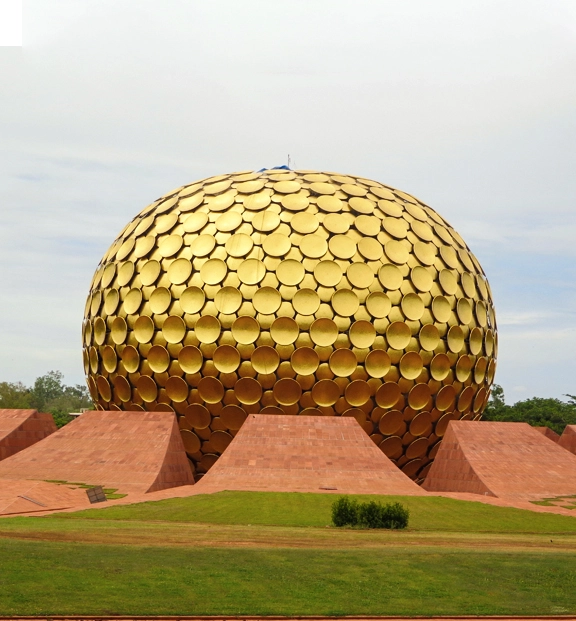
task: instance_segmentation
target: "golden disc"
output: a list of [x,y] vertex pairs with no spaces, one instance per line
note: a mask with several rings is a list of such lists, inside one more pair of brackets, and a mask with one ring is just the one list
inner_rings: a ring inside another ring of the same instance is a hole
[[289,378],[282,378],[275,383],[273,389],[273,395],[276,401],[281,405],[288,406],[296,404],[299,400],[302,394],[302,389],[300,385],[296,380]]
[[328,379],[322,379],[314,384],[311,393],[312,399],[317,405],[326,407],[334,405],[340,396],[340,389],[338,385],[335,381]]
[[259,382],[252,378],[248,377],[243,377],[236,382],[234,386],[234,393],[236,397],[242,404],[251,405],[258,403],[262,396],[262,387]]
[[371,286],[374,280],[374,272],[369,266],[363,263],[352,263],[348,268],[346,274],[348,279],[354,288],[365,289]]
[[472,367],[472,359],[467,355],[463,355],[458,359],[455,370],[457,380],[461,382],[465,382],[470,375]]
[[183,240],[182,236],[175,234],[168,236],[162,240],[158,247],[158,251],[161,257],[171,257],[178,252],[179,252],[183,244]]
[[115,349],[108,345],[103,348],[101,353],[103,366],[108,373],[113,373],[116,369],[118,361]]
[[169,316],[164,322],[162,328],[162,333],[167,342],[173,344],[181,342],[186,334],[186,325],[181,317],[177,316]]
[[388,290],[398,290],[402,284],[403,280],[402,274],[397,266],[390,264],[386,264],[381,267],[378,273],[378,277],[383,287]]
[[282,206],[291,211],[302,211],[306,209],[309,205],[309,200],[308,196],[303,192],[284,195],[281,201]]
[[194,314],[198,313],[204,305],[205,301],[205,294],[200,288],[193,286],[184,290],[181,295],[179,300],[180,306],[185,313]]
[[291,248],[291,241],[286,235],[279,233],[274,233],[267,236],[263,241],[262,247],[265,253],[274,257],[281,257],[287,254]]
[[371,322],[364,320],[361,320],[354,322],[350,328],[349,335],[350,342],[356,347],[362,349],[371,347],[374,342],[376,335],[376,331],[373,324]]
[[236,348],[230,345],[221,345],[215,349],[212,357],[214,365],[219,372],[224,373],[233,373],[239,367],[241,360],[240,354]]
[[280,181],[275,183],[273,187],[275,192],[282,194],[290,194],[298,192],[301,190],[301,184],[296,181]]
[[380,259],[383,255],[384,251],[382,246],[377,240],[372,238],[364,237],[358,243],[357,247],[360,254],[366,259],[371,261],[375,261]]
[[252,366],[257,373],[264,374],[270,374],[275,372],[279,365],[280,359],[278,352],[273,348],[269,346],[259,346],[252,352],[251,359]]
[[234,190],[233,190],[217,196],[207,197],[206,202],[208,209],[212,212],[218,212],[226,210],[234,204],[235,198],[238,193]]
[[294,319],[287,317],[280,317],[275,319],[270,328],[270,334],[275,343],[279,345],[289,345],[293,343],[297,340],[300,331],[297,323]]
[[178,376],[171,376],[167,381],[165,387],[166,392],[169,398],[176,403],[180,403],[185,401],[188,397],[189,392],[189,388],[185,380]]
[[353,257],[356,252],[356,243],[349,237],[342,235],[338,235],[331,237],[328,243],[328,247],[334,256],[340,259],[349,259]]
[[170,364],[170,356],[167,350],[163,346],[155,345],[150,348],[147,357],[148,363],[151,370],[155,373],[164,373],[168,368]]
[[184,232],[189,233],[193,233],[197,232],[203,228],[207,223],[209,219],[207,214],[202,212],[198,212],[190,215],[184,220],[183,225]]
[[307,316],[312,315],[317,312],[317,311],[320,306],[320,299],[316,291],[306,288],[304,288],[296,292],[292,301],[292,305],[298,314]]
[[447,336],[447,342],[449,350],[454,353],[459,353],[464,346],[464,335],[462,329],[458,326],[452,326],[449,330]]
[[190,430],[184,429],[180,431],[182,440],[186,453],[192,455],[200,451],[201,444],[200,440],[196,434]]
[[318,259],[325,255],[328,249],[328,244],[325,239],[315,234],[310,234],[304,236],[300,241],[299,248],[302,254],[307,257]]
[[342,211],[344,203],[340,199],[333,196],[328,195],[324,195],[318,197],[316,201],[318,208],[325,212],[332,213],[338,213]]
[[387,316],[391,309],[391,302],[389,298],[385,293],[379,292],[372,292],[367,298],[365,303],[367,311],[375,318],[383,318]]
[[409,256],[409,252],[405,245],[400,242],[396,240],[391,240],[385,243],[384,250],[389,260],[395,263],[400,265],[405,264],[408,260]]
[[170,305],[172,301],[171,293],[167,288],[163,287],[158,287],[151,293],[149,302],[151,311],[155,314],[162,314],[166,312]]
[[130,384],[126,378],[120,375],[118,375],[113,379],[114,391],[117,396],[121,401],[126,402],[130,401],[132,398],[132,389]]
[[147,375],[141,375],[138,379],[136,383],[136,387],[140,396],[147,404],[156,400],[158,391],[156,383],[153,378]]
[[418,291],[423,292],[427,292],[431,289],[434,282],[433,278],[429,271],[425,268],[421,266],[415,266],[411,271],[410,278],[414,286]]
[[433,324],[425,324],[421,329],[419,335],[419,341],[422,348],[423,349],[430,352],[434,350],[438,345],[440,341],[440,335],[437,327]]
[[486,370],[488,365],[486,357],[480,357],[477,361],[474,368],[474,379],[475,383],[479,384],[483,382],[486,374]]
[[435,355],[430,364],[430,373],[433,379],[437,381],[443,381],[448,375],[450,371],[451,365],[450,360],[447,355],[443,353],[440,353]]
[[[181,212],[187,212],[191,211],[200,205],[201,205],[204,200],[204,193],[200,192],[194,195],[184,198],[179,201],[178,208]],[[198,215],[197,213],[192,215]],[[201,229],[203,225],[199,227]],[[204,215],[208,214],[201,214]],[[188,222],[188,220],[185,221]]]
[[384,199],[378,201],[378,206],[382,213],[388,216],[395,218],[399,218],[403,216],[403,211],[399,204],[394,202],[395,196],[394,199],[388,200]]
[[455,269],[459,268],[459,263],[457,253],[455,249],[451,246],[442,245],[439,249],[441,258],[445,262],[448,267]]
[[242,304],[243,301],[242,296],[239,290],[233,287],[228,286],[226,287],[222,287],[216,294],[214,301],[217,310],[223,314],[232,314],[236,313]]
[[471,298],[476,298],[476,286],[475,281],[472,275],[464,271],[461,276],[461,280],[462,288],[465,294],[466,295]]
[[200,343],[210,344],[216,341],[220,335],[221,329],[220,321],[216,317],[209,315],[201,316],[196,323],[194,328],[195,334]]
[[253,180],[248,180],[244,182],[236,183],[235,189],[240,193],[248,194],[252,194],[260,191],[264,187],[265,181],[261,179],[257,179]]
[[332,295],[331,302],[332,307],[337,314],[343,317],[349,317],[355,314],[359,308],[360,302],[357,295],[353,290],[345,289],[338,290]]
[[[333,287],[339,284],[342,278],[343,273],[341,267],[336,262],[328,260],[320,261],[314,268],[314,277],[319,284],[326,287]],[[304,273],[304,268],[301,269]]]
[[473,320],[473,314],[472,307],[469,301],[465,298],[458,299],[457,308],[457,314],[460,320],[464,324],[468,324]]
[[491,359],[488,365],[487,372],[487,379],[490,384],[492,383],[494,378],[496,367],[496,363],[494,359]]
[[262,232],[270,232],[277,228],[280,224],[280,218],[278,214],[272,211],[266,211],[258,214],[252,219],[252,225],[257,231]]
[[201,267],[200,272],[200,276],[204,283],[208,285],[217,285],[225,279],[228,269],[226,264],[223,260],[216,258],[207,260]]
[[187,258],[178,258],[171,263],[167,271],[167,275],[170,282],[174,285],[179,285],[188,280],[192,272],[192,264]]
[[410,223],[410,226],[413,232],[422,240],[430,242],[434,238],[434,234],[430,226],[426,223],[415,220]]
[[436,423],[434,430],[435,435],[441,438],[444,436],[450,421],[455,420],[456,417],[453,412],[448,412],[442,416]]
[[471,331],[469,339],[470,347],[470,351],[472,355],[477,355],[481,352],[482,348],[483,338],[482,330],[477,327]]
[[479,325],[484,328],[487,324],[487,319],[486,306],[483,301],[477,301],[475,310],[476,312],[476,317]]
[[241,282],[247,285],[256,285],[263,279],[266,273],[266,268],[262,261],[255,259],[247,259],[240,264],[237,271],[237,275]]
[[365,380],[354,380],[347,385],[345,389],[345,399],[352,407],[358,407],[367,403],[371,395],[371,389]]
[[414,380],[419,376],[423,368],[423,362],[421,357],[417,352],[411,351],[404,354],[400,360],[399,367],[400,372],[403,377],[408,380]]
[[324,182],[315,182],[310,185],[310,189],[314,194],[319,195],[332,195],[335,193],[337,188],[333,184]]
[[236,233],[229,238],[226,242],[225,247],[226,252],[232,257],[236,258],[240,258],[245,256],[252,250],[254,243],[252,239],[249,235],[241,233]]
[[89,351],[89,358],[90,368],[92,372],[94,374],[98,372],[98,353],[96,348],[95,347],[91,347]]
[[494,348],[494,335],[492,331],[493,330],[487,330],[484,341],[485,351],[488,356],[491,356],[493,352]]
[[112,289],[107,292],[105,298],[104,307],[104,311],[107,315],[111,315],[115,312],[120,300],[119,294],[117,289]]
[[[412,420],[410,424],[409,431],[413,436],[420,436],[426,434],[429,430],[431,428],[432,420],[430,413],[425,411],[416,415]],[[416,385],[419,386],[427,386],[424,384],[422,385]]]
[[342,214],[332,213],[325,216],[322,224],[325,229],[331,233],[336,234],[344,234],[349,230],[350,226],[349,222]]
[[110,401],[112,398],[112,393],[110,385],[107,379],[102,376],[98,376],[96,382],[98,391],[104,401]]
[[178,362],[182,371],[188,374],[193,374],[198,372],[202,368],[203,360],[203,356],[200,350],[193,346],[186,346],[182,348],[178,354]]
[[116,271],[116,263],[109,263],[104,269],[102,275],[100,286],[104,288],[108,287],[112,281],[115,275]]
[[356,407],[352,407],[344,411],[342,415],[344,417],[353,417],[361,425],[366,422],[366,413],[361,409]]
[[[313,233],[319,228],[319,221],[313,214],[306,212],[304,213],[299,213],[294,215],[290,221],[290,225],[293,230],[303,235]],[[285,197],[287,199],[296,195],[290,195]]]
[[456,396],[456,392],[454,386],[451,384],[442,387],[435,397],[435,406],[439,411],[443,412],[449,409],[453,406]]
[[355,219],[354,224],[355,228],[364,235],[369,236],[376,236],[380,231],[380,221],[377,217],[373,216],[365,215],[360,215]]
[[120,261],[128,256],[132,250],[135,244],[135,238],[127,238],[122,244],[116,254],[115,260]]
[[402,425],[403,421],[403,416],[402,412],[395,410],[390,410],[382,415],[379,421],[378,425],[378,429],[382,435],[386,435],[391,436],[397,432]]
[[273,314],[279,309],[282,302],[282,297],[278,290],[271,287],[262,287],[256,291],[252,299],[252,303],[256,311],[259,313],[267,315]]
[[121,265],[118,271],[117,284],[122,287],[127,285],[132,279],[134,275],[135,271],[135,264],[131,261],[127,261]]
[[247,413],[240,407],[233,404],[225,405],[220,412],[220,418],[223,424],[230,430],[239,430],[247,418]]
[[420,410],[424,408],[430,399],[431,395],[431,391],[429,385],[424,383],[419,383],[412,387],[408,395],[408,405],[414,410]]
[[292,367],[297,374],[305,376],[312,375],[318,369],[319,363],[319,357],[317,352],[313,349],[309,347],[300,347],[292,353],[290,361]]
[[136,339],[139,343],[148,343],[152,338],[154,334],[154,324],[151,318],[147,316],[142,315],[135,321],[133,331],[134,335]]
[[258,211],[265,208],[270,204],[271,200],[269,193],[267,191],[263,191],[258,193],[250,195],[244,198],[243,206],[247,209],[251,211]]
[[334,321],[325,317],[314,320],[310,327],[310,338],[316,345],[323,346],[328,346],[334,344],[338,335],[338,328]]
[[432,312],[435,318],[439,322],[444,323],[448,321],[451,314],[451,310],[450,303],[445,297],[441,296],[435,296],[432,302]]
[[94,327],[93,331],[95,343],[101,346],[104,342],[106,337],[106,324],[101,317],[97,317],[94,321]]
[[375,349],[368,353],[364,362],[364,366],[366,371],[371,377],[380,379],[386,375],[390,369],[391,365],[391,360],[389,355],[385,350]]
[[224,388],[220,380],[214,377],[206,376],[201,378],[198,384],[198,390],[200,398],[205,402],[209,404],[220,402],[224,395]]
[[395,199],[395,195],[389,190],[387,188],[375,186],[370,189],[371,193],[380,198],[389,200],[393,201]]
[[409,327],[406,323],[398,321],[399,322],[394,322],[389,325],[386,330],[386,338],[389,346],[397,350],[403,350],[409,343],[412,335]]
[[[405,453],[406,458],[410,460],[414,460],[414,462],[410,462],[403,467],[403,472],[408,476],[415,474],[422,461],[415,458],[418,458],[425,454],[429,446],[429,439],[421,437],[415,440],[406,448]],[[411,468],[407,469],[407,466],[412,466]]]
[[385,231],[394,238],[401,239],[406,238],[408,230],[408,226],[405,220],[393,217],[385,217],[382,222],[382,226]]
[[126,313],[130,315],[136,313],[140,307],[142,302],[142,291],[139,289],[131,289],[126,295],[123,303],[123,307]]
[[190,249],[194,257],[202,257],[206,256],[212,252],[216,244],[216,240],[212,235],[206,234],[202,234],[195,238],[190,245]]
[[248,316],[241,316],[234,321],[231,328],[232,335],[239,344],[247,345],[256,341],[260,334],[260,326],[257,320]]
[[358,364],[357,358],[353,351],[349,349],[341,348],[342,349],[337,349],[330,355],[329,362],[330,369],[337,377],[348,377],[355,371]]
[[160,274],[161,268],[160,263],[155,260],[148,260],[142,267],[140,271],[140,278],[142,285],[147,286],[154,284]]
[[288,286],[296,286],[302,281],[305,275],[305,270],[303,265],[298,261],[292,259],[288,259],[281,262],[276,269],[276,276],[281,284]]
[[146,256],[152,249],[155,245],[155,238],[152,236],[148,236],[137,239],[135,247],[133,254],[133,258],[137,259]]
[[457,279],[455,275],[452,271],[446,269],[442,269],[439,274],[439,282],[441,286],[445,293],[449,295],[453,295],[456,293],[458,286]]
[[102,292],[100,291],[96,291],[96,292],[92,294],[92,299],[90,308],[90,312],[92,316],[96,315],[100,307],[102,300]]
[[481,410],[487,394],[487,391],[485,387],[481,387],[474,399],[473,409],[474,413],[478,413]]
[[470,408],[472,404],[472,402],[474,395],[474,390],[471,386],[467,386],[460,394],[458,400],[457,408],[459,412],[464,412]]
[[401,309],[408,320],[418,321],[422,316],[425,308],[423,300],[418,294],[413,293],[409,293],[404,295],[401,301]]
[[347,194],[352,197],[360,197],[364,196],[368,193],[367,189],[355,184],[344,184],[339,188]]
[[124,367],[128,373],[134,373],[138,370],[140,363],[140,356],[138,351],[132,346],[128,345],[122,350],[121,355],[122,362]]
[[192,427],[196,429],[206,429],[209,425],[211,421],[211,416],[206,407],[200,404],[195,403],[188,406],[184,412],[185,418]]
[[212,195],[216,195],[226,191],[232,184],[231,180],[227,179],[225,180],[219,181],[215,183],[204,185],[203,190],[205,194]]
[[[403,447],[401,438],[397,436],[393,436],[386,438],[380,443],[379,447],[386,456],[390,459],[394,459],[398,457],[402,454]],[[400,419],[399,428],[402,423],[402,419]]]
[[431,266],[434,262],[436,258],[436,247],[433,243],[416,242],[413,247],[414,253],[417,259],[424,265]]

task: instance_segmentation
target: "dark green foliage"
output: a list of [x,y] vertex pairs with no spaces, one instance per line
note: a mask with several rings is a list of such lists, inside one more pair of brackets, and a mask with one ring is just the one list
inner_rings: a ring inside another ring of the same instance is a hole
[[503,390],[501,386],[494,384],[489,402],[483,414],[483,420],[509,422],[525,422],[533,426],[546,426],[561,435],[566,425],[576,424],[576,397],[569,395],[565,395],[570,398],[568,403],[556,399],[536,397],[518,402],[513,405],[506,405]]
[[363,528],[382,529],[402,529],[407,527],[409,519],[409,510],[398,502],[382,504],[373,500],[360,503],[353,499],[343,496],[334,502],[332,506],[332,520],[335,526],[339,527],[346,526],[358,526]]
[[72,386],[63,385],[63,374],[58,371],[50,371],[45,375],[37,378],[32,387],[26,387],[21,382],[16,383],[0,382],[0,408],[29,409],[35,409],[39,411],[52,413],[58,429],[74,419],[68,413],[77,412],[84,408],[93,408],[92,402],[86,387],[80,385]]

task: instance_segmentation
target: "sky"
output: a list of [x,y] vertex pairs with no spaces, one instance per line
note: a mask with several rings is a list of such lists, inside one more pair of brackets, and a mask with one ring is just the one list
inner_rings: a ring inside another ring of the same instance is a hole
[[68,384],[84,383],[80,333],[86,296],[95,267],[120,230],[142,208],[171,189],[207,176],[286,164],[289,153],[294,168],[336,171],[371,178],[418,196],[445,217],[465,239],[488,275],[494,296],[499,333],[497,383],[503,386],[508,404],[535,396],[560,398],[576,392],[576,7],[574,0],[481,0],[262,1],[126,0],[28,0],[24,2],[23,47],[0,47],[0,381],[32,383],[36,377],[54,369],[62,371]]

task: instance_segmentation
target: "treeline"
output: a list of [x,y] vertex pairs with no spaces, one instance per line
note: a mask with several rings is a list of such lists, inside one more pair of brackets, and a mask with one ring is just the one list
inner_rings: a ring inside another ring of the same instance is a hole
[[513,405],[506,405],[504,391],[500,385],[494,384],[492,388],[491,397],[483,415],[483,420],[509,422],[525,422],[533,426],[546,426],[561,435],[566,425],[576,425],[576,395],[564,395],[569,398],[567,402],[552,398],[540,398],[536,397],[517,402]]
[[28,387],[20,382],[13,383],[5,382],[0,382],[0,409],[35,409],[42,412],[51,412],[58,428],[71,421],[73,417],[69,416],[69,412],[78,412],[83,408],[93,408],[93,404],[88,391],[86,387],[81,385],[68,386],[63,383],[64,375],[59,371],[51,371],[44,375],[37,378],[32,386]]

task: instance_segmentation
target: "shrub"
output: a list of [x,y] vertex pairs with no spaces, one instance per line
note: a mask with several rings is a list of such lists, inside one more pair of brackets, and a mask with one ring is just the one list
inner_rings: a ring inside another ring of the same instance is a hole
[[339,527],[346,526],[358,526],[364,528],[371,528],[402,529],[408,527],[409,515],[409,510],[401,504],[397,502],[384,504],[374,501],[359,503],[346,497],[341,497],[332,504],[332,520],[335,526]]

